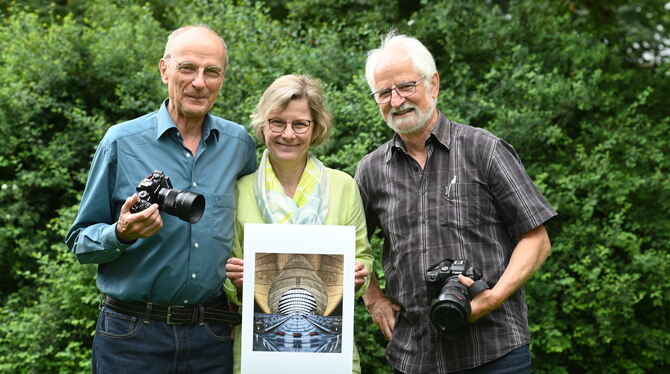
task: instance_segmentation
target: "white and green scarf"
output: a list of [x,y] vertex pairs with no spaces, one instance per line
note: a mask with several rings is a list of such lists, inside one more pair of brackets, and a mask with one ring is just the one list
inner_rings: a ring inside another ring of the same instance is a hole
[[267,148],[263,154],[259,167],[255,175],[254,186],[254,192],[258,206],[266,223],[311,224],[324,224],[328,209],[328,192],[327,174],[324,166],[316,157],[310,154],[303,172],[293,197],[289,197],[284,193],[284,189],[273,171],[268,155]]

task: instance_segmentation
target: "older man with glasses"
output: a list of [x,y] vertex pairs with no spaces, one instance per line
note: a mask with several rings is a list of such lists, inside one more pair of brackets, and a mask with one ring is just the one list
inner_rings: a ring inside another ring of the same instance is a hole
[[[239,324],[240,314],[229,312],[228,300],[221,287],[225,277],[224,266],[231,253],[236,180],[256,170],[255,144],[242,126],[209,114],[223,83],[228,60],[228,51],[223,39],[206,25],[193,25],[177,29],[168,38],[164,55],[159,64],[161,80],[167,85],[168,97],[157,111],[110,128],[102,140],[94,157],[78,214],[67,235],[66,242],[80,262],[98,264],[97,285],[103,295],[93,345],[93,373],[232,373],[231,324]],[[205,196],[204,212],[197,223],[178,219],[157,203],[143,210],[137,208],[136,185],[156,170],[160,170],[170,179],[174,188]]]
[[396,133],[392,139],[365,157],[359,165],[356,176],[366,213],[368,234],[380,226],[384,240],[383,263],[386,281],[385,294],[374,278],[363,299],[375,322],[390,341],[385,355],[397,373],[528,373],[530,368],[529,333],[523,285],[550,253],[550,241],[543,223],[557,215],[526,173],[513,147],[485,130],[453,122],[436,109],[440,81],[432,55],[417,39],[391,32],[384,40],[380,48],[369,52],[366,67],[366,74],[373,98],[386,122]]

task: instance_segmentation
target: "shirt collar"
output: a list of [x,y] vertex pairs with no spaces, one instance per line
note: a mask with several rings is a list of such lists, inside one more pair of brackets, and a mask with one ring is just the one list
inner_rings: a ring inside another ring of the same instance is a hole
[[[158,112],[157,118],[158,118],[156,139],[158,139],[173,128],[178,132],[177,127],[170,115],[167,109],[169,99],[166,99],[161,106]],[[214,138],[214,139],[218,141],[219,135],[219,130],[213,126],[213,121],[209,113],[205,115],[203,123],[203,139],[208,140],[211,134]]]
[[438,120],[436,124],[431,133],[431,137],[435,141],[444,146],[447,150],[450,149],[451,137],[450,137],[452,122],[444,116],[444,114],[438,111]]
[[[426,141],[426,145],[430,142],[435,142],[442,145],[448,150],[450,147],[450,143],[451,121],[449,120],[438,110],[438,120],[429,137]],[[395,133],[389,144],[385,159],[388,163],[395,152],[399,150],[406,153],[405,146],[399,135]]]

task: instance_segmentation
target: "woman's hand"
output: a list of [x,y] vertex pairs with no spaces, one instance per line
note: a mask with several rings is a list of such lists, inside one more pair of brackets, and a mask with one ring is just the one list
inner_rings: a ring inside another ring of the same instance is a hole
[[226,273],[226,277],[230,279],[235,286],[237,288],[238,292],[242,292],[243,281],[244,263],[243,259],[231,257],[229,258],[225,267]]
[[369,271],[364,267],[363,263],[359,262],[355,262],[355,289],[358,290],[362,286],[365,284],[365,278],[369,275]]

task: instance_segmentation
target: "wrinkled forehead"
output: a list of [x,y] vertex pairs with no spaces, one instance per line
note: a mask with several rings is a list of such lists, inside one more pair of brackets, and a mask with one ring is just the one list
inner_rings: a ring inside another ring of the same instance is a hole
[[381,56],[381,57],[376,66],[374,76],[376,88],[384,88],[393,86],[400,83],[416,80],[418,78],[418,74],[412,60],[408,54],[404,53],[405,54]]
[[180,60],[187,60],[208,65],[219,65],[223,66],[225,64],[227,51],[225,49],[223,44],[219,38],[209,30],[201,29],[192,29],[179,34],[175,39],[171,51],[171,57]]

